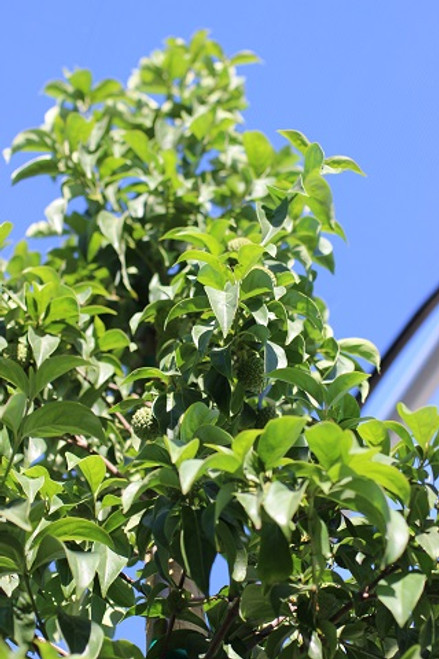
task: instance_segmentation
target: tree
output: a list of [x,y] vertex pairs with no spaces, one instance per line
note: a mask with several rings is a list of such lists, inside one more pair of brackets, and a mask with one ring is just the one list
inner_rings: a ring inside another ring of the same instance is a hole
[[[2,268],[0,385],[1,389],[0,629],[4,639],[1,658],[35,652],[43,659],[67,655],[90,659],[141,658],[144,653],[130,642],[112,639],[117,622],[138,615],[148,621],[148,658],[196,657],[295,658],[437,657],[439,528],[436,515],[439,462],[439,414],[433,406],[413,412],[400,405],[402,423],[361,418],[361,402],[367,394],[367,365],[379,366],[378,350],[367,340],[334,338],[324,302],[313,293],[318,267],[335,268],[329,235],[345,236],[335,217],[330,188],[324,176],[347,170],[362,173],[356,162],[344,156],[326,157],[321,147],[296,130],[281,130],[286,146],[276,151],[263,133],[241,130],[244,90],[234,67],[257,60],[247,51],[230,58],[201,31],[189,43],[169,38],[164,49],[141,61],[125,88],[114,79],[93,83],[90,71],[76,70],[45,88],[56,101],[42,127],[19,133],[8,152],[42,152],[13,173],[13,183],[44,173],[55,179],[61,194],[46,209],[47,222],[32,224],[27,235],[59,237],[45,259],[20,242]],[[213,594],[209,591],[210,568],[219,553],[228,565],[228,585]],[[12,227],[5,221],[0,229],[3,246]]]

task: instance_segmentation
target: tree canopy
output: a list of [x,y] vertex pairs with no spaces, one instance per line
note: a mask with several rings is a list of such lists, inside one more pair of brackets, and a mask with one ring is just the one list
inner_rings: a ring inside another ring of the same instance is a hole
[[[401,423],[361,417],[370,367],[380,366],[375,345],[360,338],[337,339],[329,325],[327,307],[313,290],[319,267],[335,270],[331,236],[345,237],[336,217],[327,176],[349,170],[362,174],[360,167],[348,156],[326,156],[321,146],[296,130],[279,130],[286,144],[277,150],[262,132],[243,129],[244,87],[235,67],[258,60],[247,50],[230,57],[202,30],[187,43],[175,38],[140,62],[125,86],[111,78],[95,83],[89,70],[76,70],[45,87],[55,102],[41,127],[20,132],[6,154],[40,153],[12,173],[13,184],[43,173],[54,179],[59,195],[45,210],[46,220],[29,226],[28,237],[51,237],[52,247],[44,258],[22,241],[1,264],[0,356],[0,609],[1,659],[36,653],[43,659],[69,656],[84,659],[141,659],[145,653],[128,640],[114,640],[118,622],[143,617],[148,628],[147,658],[337,659],[396,658],[413,659],[439,656],[437,477],[439,472],[439,412],[432,406],[414,412],[400,404]],[[219,554],[227,563],[226,585],[218,592],[210,592],[210,569]],[[11,224],[0,225],[0,241],[5,247]]]

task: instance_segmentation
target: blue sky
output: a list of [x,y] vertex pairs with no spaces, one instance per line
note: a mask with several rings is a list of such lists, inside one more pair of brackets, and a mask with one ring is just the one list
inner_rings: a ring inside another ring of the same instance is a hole
[[[369,176],[365,179],[351,174],[332,178],[337,214],[348,235],[349,245],[336,241],[336,278],[323,274],[317,290],[328,303],[336,336],[365,336],[384,350],[421,302],[438,283],[437,265],[439,238],[438,205],[439,1],[425,0],[417,4],[404,0],[388,0],[372,3],[349,0],[269,0],[206,2],[191,0],[163,0],[159,3],[139,0],[78,0],[74,2],[15,0],[1,5],[0,74],[2,98],[0,105],[0,148],[7,147],[17,131],[40,124],[51,102],[40,93],[46,80],[59,77],[63,68],[86,67],[92,70],[96,78],[113,77],[125,81],[141,56],[160,46],[166,35],[189,37],[197,28],[207,28],[229,53],[248,48],[258,52],[264,64],[244,68],[250,105],[245,115],[247,128],[263,130],[278,147],[283,143],[275,130],[295,127],[322,144],[327,155],[346,154],[356,159]],[[18,160],[11,165],[0,163],[0,221],[11,220],[16,226],[14,240],[23,236],[27,225],[42,218],[44,208],[57,194],[52,183],[39,179],[10,188],[9,177]]]

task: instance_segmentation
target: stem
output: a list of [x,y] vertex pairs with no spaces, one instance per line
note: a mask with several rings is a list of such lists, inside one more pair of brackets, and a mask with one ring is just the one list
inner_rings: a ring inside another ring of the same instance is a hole
[[24,574],[23,577],[25,587],[30,599],[31,603],[35,616],[37,624],[45,640],[49,642],[49,638],[46,630],[44,621],[41,618],[38,611],[31,587],[28,574]]
[[216,655],[226,635],[238,614],[239,614],[239,598],[235,598],[226,615],[221,626],[216,630],[204,659],[213,659]]
[[[34,645],[36,640],[40,643],[47,643],[59,654],[63,657],[68,657],[70,653],[50,641],[47,639],[41,637],[35,636],[34,639]],[[37,647],[36,645],[36,649],[39,655],[41,656],[38,645]]]
[[120,478],[127,479],[127,477],[119,471],[119,469],[105,457],[103,456],[90,446],[84,437],[79,435],[75,435],[70,438],[65,439],[68,443],[73,444],[83,449],[92,455],[98,455],[102,458],[109,473],[116,477]]
[[[163,644],[163,648],[160,655],[160,659],[166,659],[167,652],[170,638],[176,621],[176,613],[173,613],[169,619],[166,633],[165,638]],[[178,585],[178,590],[181,591],[183,587],[186,578],[186,574],[184,570],[183,570],[180,577]]]
[[[389,566],[382,570],[376,578],[362,590],[358,594],[358,600],[365,600],[374,595],[371,592],[382,578],[389,575],[393,573],[398,569],[399,569],[399,565],[396,564]],[[330,619],[330,622],[335,623],[339,622],[340,619],[354,607],[355,603],[355,599],[353,597],[352,600],[343,605]]]

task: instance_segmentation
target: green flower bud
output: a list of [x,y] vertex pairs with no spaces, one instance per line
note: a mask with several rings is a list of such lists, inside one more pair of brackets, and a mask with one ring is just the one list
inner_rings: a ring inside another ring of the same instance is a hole
[[20,366],[25,367],[29,365],[30,359],[29,349],[27,344],[22,341],[15,341],[8,344],[7,348],[3,354],[5,358],[10,359],[18,363]]
[[150,440],[155,438],[160,434],[157,420],[153,415],[149,407],[142,407],[135,412],[131,420],[131,424],[133,432],[139,439],[146,440]]
[[241,385],[248,391],[252,393],[258,393],[262,390],[264,383],[264,363],[261,357],[255,352],[245,355],[239,359],[236,371],[237,378]]
[[252,244],[253,244],[252,241],[247,238],[243,237],[238,237],[229,241],[227,245],[227,249],[230,251],[238,251],[243,245]]
[[269,405],[260,409],[256,410],[256,416],[255,427],[259,429],[264,428],[267,423],[278,416],[276,410],[274,406]]

